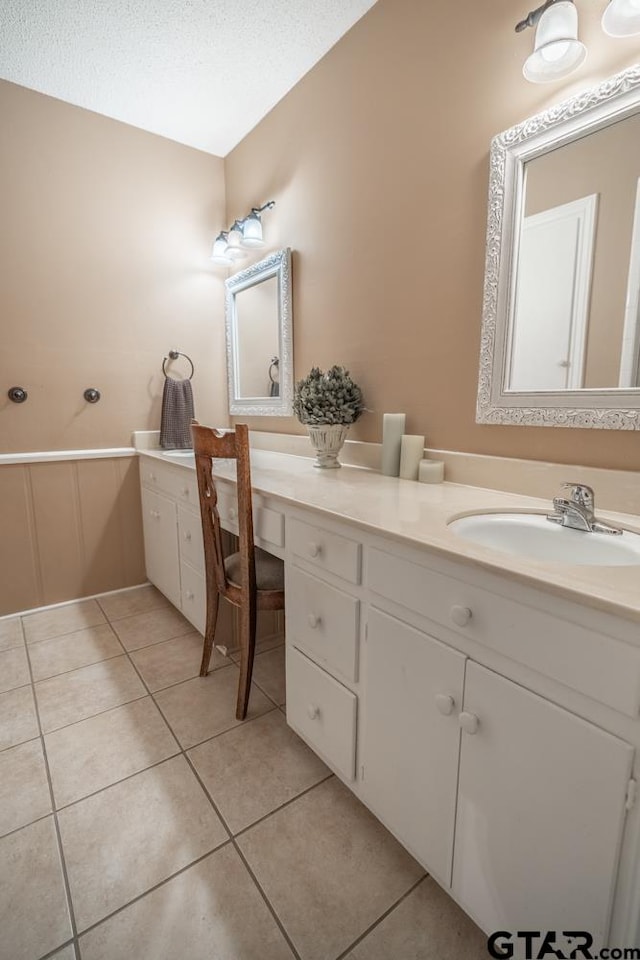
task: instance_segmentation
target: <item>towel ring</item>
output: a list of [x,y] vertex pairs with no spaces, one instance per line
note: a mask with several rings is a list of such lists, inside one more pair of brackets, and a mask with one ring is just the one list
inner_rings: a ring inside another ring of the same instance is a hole
[[164,357],[162,365],[162,371],[166,379],[168,377],[165,365],[168,359],[174,360],[182,357],[190,363],[191,372],[188,378],[190,380],[192,379],[194,372],[194,365],[191,359],[188,355],[179,352],[175,350],[170,350],[168,356]]
[[279,357],[275,356],[272,360],[268,370],[269,379],[272,384],[276,384],[280,381],[275,380],[272,372],[275,366],[276,371],[279,371]]

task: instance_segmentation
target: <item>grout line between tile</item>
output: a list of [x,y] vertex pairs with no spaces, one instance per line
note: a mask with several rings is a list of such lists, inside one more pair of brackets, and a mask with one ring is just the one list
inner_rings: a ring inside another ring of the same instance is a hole
[[[149,688],[142,675],[132,658],[131,654],[145,647],[140,647],[130,651],[123,648],[123,653],[117,656],[126,656],[140,680],[146,692],[143,696],[134,698],[121,704],[111,707],[92,715],[47,732],[47,734],[56,732],[60,729],[75,725],[91,718],[144,698],[148,695],[160,713],[177,744],[177,751],[170,756],[133,773],[86,796],[72,802],[58,809],[63,810],[103,791],[118,783],[131,778],[146,770],[158,765],[178,756],[183,756],[204,792],[228,836],[227,840],[220,844],[213,850],[208,852],[201,857],[193,861],[152,887],[143,892],[91,926],[82,931],[82,935],[100,925],[129,906],[170,881],[174,878],[208,857],[228,844],[232,845],[248,873],[274,920],[291,951],[295,960],[302,960],[287,931],[268,898],[241,849],[236,842],[236,839],[194,766],[187,754],[187,750],[191,750],[200,745],[216,738],[237,729],[237,725],[229,728],[186,748],[181,745],[170,723],[155,698],[155,694],[189,681],[183,680],[153,692]],[[55,800],[46,750],[45,735],[42,729],[38,704],[35,694],[35,686],[29,653],[29,645],[25,643],[25,647],[27,651],[27,657],[31,679],[30,685],[34,699],[39,732],[39,737],[31,739],[40,739],[42,746],[52,806],[52,813],[45,816],[53,816],[58,844],[67,899],[73,934],[73,938],[45,955],[41,960],[45,960],[69,945],[73,945],[78,957],[79,955],[78,931],[74,913],[68,876],[57,815],[58,811],[55,805]],[[294,802],[301,796],[309,792],[334,775],[330,773],[320,781],[279,806],[254,823],[240,831],[239,836],[278,811]],[[246,724],[265,716],[277,709],[282,710],[281,706],[256,682],[256,686],[273,706],[270,710],[244,722]],[[230,662],[216,669],[223,669],[227,666],[238,666],[233,659],[229,657]],[[111,627],[111,620],[107,616],[107,622]],[[44,678],[40,683],[53,678]],[[178,638],[171,637],[162,642]],[[59,639],[59,637],[46,638],[49,639]],[[64,672],[71,674],[74,670]],[[66,636],[68,634],[61,634],[60,637]],[[104,613],[98,601],[99,608]],[[119,643],[123,643],[118,636]],[[156,644],[149,644],[145,646],[151,646]],[[79,631],[68,631],[74,633]],[[182,636],[187,634],[178,634]]]
[[37,697],[35,695],[35,686],[33,679],[32,667],[27,645],[27,662],[31,680],[32,690],[41,746],[50,796],[52,815],[56,836],[65,892],[74,948],[77,943],[77,929],[68,873],[65,858],[57,812],[55,806],[55,800],[51,775]]
[[78,956],[74,939],[70,939],[58,947],[42,956],[37,960],[50,960],[50,958],[55,957],[57,954],[70,946],[74,948],[74,957]]
[[233,834],[233,838],[237,839],[263,822],[292,804],[319,786],[335,776],[332,772],[330,772],[320,780],[305,789],[255,821]]
[[[149,690],[149,693],[167,725],[179,744],[181,753],[201,787],[228,835],[229,840],[245,867],[286,942],[293,954],[295,960],[302,960],[282,922],[257,879],[246,858],[237,843],[229,826],[205,785],[185,749],[180,742],[176,734],[153,694]],[[148,689],[142,676],[131,659],[132,664],[145,688]],[[189,746],[189,750],[194,748]]]
[[334,960],[345,960],[351,951],[359,944],[388,916],[429,876],[426,873],[418,880],[377,919],[342,952]]
[[231,843],[229,839],[223,841],[213,849],[200,856],[136,896],[86,928],[83,928],[77,937],[81,938],[125,910],[132,905],[141,900],[151,893],[161,888],[183,873],[210,857]]
[[26,641],[26,634],[25,637],[25,645],[29,648],[33,648],[52,641],[61,640],[77,633],[81,633],[87,630],[93,630],[102,627],[108,627],[116,638],[121,643],[117,634],[109,621],[107,619],[98,623],[80,627],[54,636],[32,641],[30,643]]
[[34,685],[66,675],[89,666],[93,666],[99,663],[104,663],[122,656],[122,651],[111,656],[105,657],[99,660],[96,660],[89,663],[53,674],[49,676],[38,678],[33,681]]

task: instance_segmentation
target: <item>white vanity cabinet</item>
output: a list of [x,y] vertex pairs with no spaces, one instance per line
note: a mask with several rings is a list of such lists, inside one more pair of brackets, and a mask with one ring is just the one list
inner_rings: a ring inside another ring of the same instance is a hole
[[177,607],[181,606],[180,576],[175,502],[167,496],[143,487],[141,493],[146,572],[149,580]]
[[617,636],[600,630],[597,616],[582,615],[574,604],[554,612],[554,601],[502,583],[502,593],[483,587],[484,576],[448,560],[363,533],[358,544],[354,527],[307,522],[296,511],[287,572],[287,720],[487,933],[497,930],[586,930],[601,947],[609,937],[629,797],[633,794],[634,745],[589,719],[618,711],[618,728],[626,730],[639,713],[640,649]]
[[362,545],[353,537],[344,535],[322,525],[290,516],[287,520],[287,540],[290,561],[286,564],[286,649],[287,722],[346,782],[352,783],[356,776],[356,742],[361,611],[360,589]]
[[157,459],[143,457],[141,461],[141,491],[146,570],[148,579],[178,608],[200,633],[204,634],[206,617],[206,597],[202,535],[197,484],[195,473],[179,466],[165,463]]
[[458,718],[462,728],[452,889],[459,902],[488,930],[515,929],[588,930],[599,947],[605,942],[616,880],[627,793],[634,752],[630,745],[474,662],[467,661],[463,708]]
[[365,642],[360,762],[363,773],[361,798],[486,930],[515,929],[589,930],[600,945],[605,941],[615,881],[634,748],[628,744],[470,660],[430,636],[372,608]]

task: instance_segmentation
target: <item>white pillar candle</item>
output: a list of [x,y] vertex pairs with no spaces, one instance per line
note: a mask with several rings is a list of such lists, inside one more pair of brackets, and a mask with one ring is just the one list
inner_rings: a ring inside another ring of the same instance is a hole
[[418,480],[419,463],[423,459],[425,440],[423,436],[411,435],[402,435],[401,444],[400,471],[399,475],[401,479]]
[[381,469],[383,475],[397,477],[400,469],[401,441],[405,427],[406,415],[402,413],[384,413],[383,418],[383,432]]
[[441,483],[444,479],[444,462],[436,460],[423,459],[419,465],[418,481],[426,483]]

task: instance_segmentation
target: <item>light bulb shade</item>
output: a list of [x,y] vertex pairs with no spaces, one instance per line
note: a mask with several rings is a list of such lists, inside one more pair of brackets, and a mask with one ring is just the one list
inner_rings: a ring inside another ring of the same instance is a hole
[[226,265],[231,265],[232,259],[227,255],[228,235],[226,231],[222,231],[218,236],[214,242],[210,259],[217,264]]
[[243,236],[241,224],[236,220],[228,235],[228,242],[225,254],[234,260],[244,259],[247,255],[243,249],[242,244]]
[[528,81],[538,83],[552,81],[569,75],[583,63],[586,57],[586,47],[577,39],[578,23],[578,12],[572,0],[560,0],[543,11],[536,30],[534,51],[524,64],[523,73]]
[[259,215],[252,211],[244,220],[242,226],[242,243],[244,247],[255,248],[264,246],[265,242],[263,238],[262,223]]
[[640,34],[640,0],[611,0],[603,13],[602,22],[602,27],[605,33],[613,37],[621,38]]

